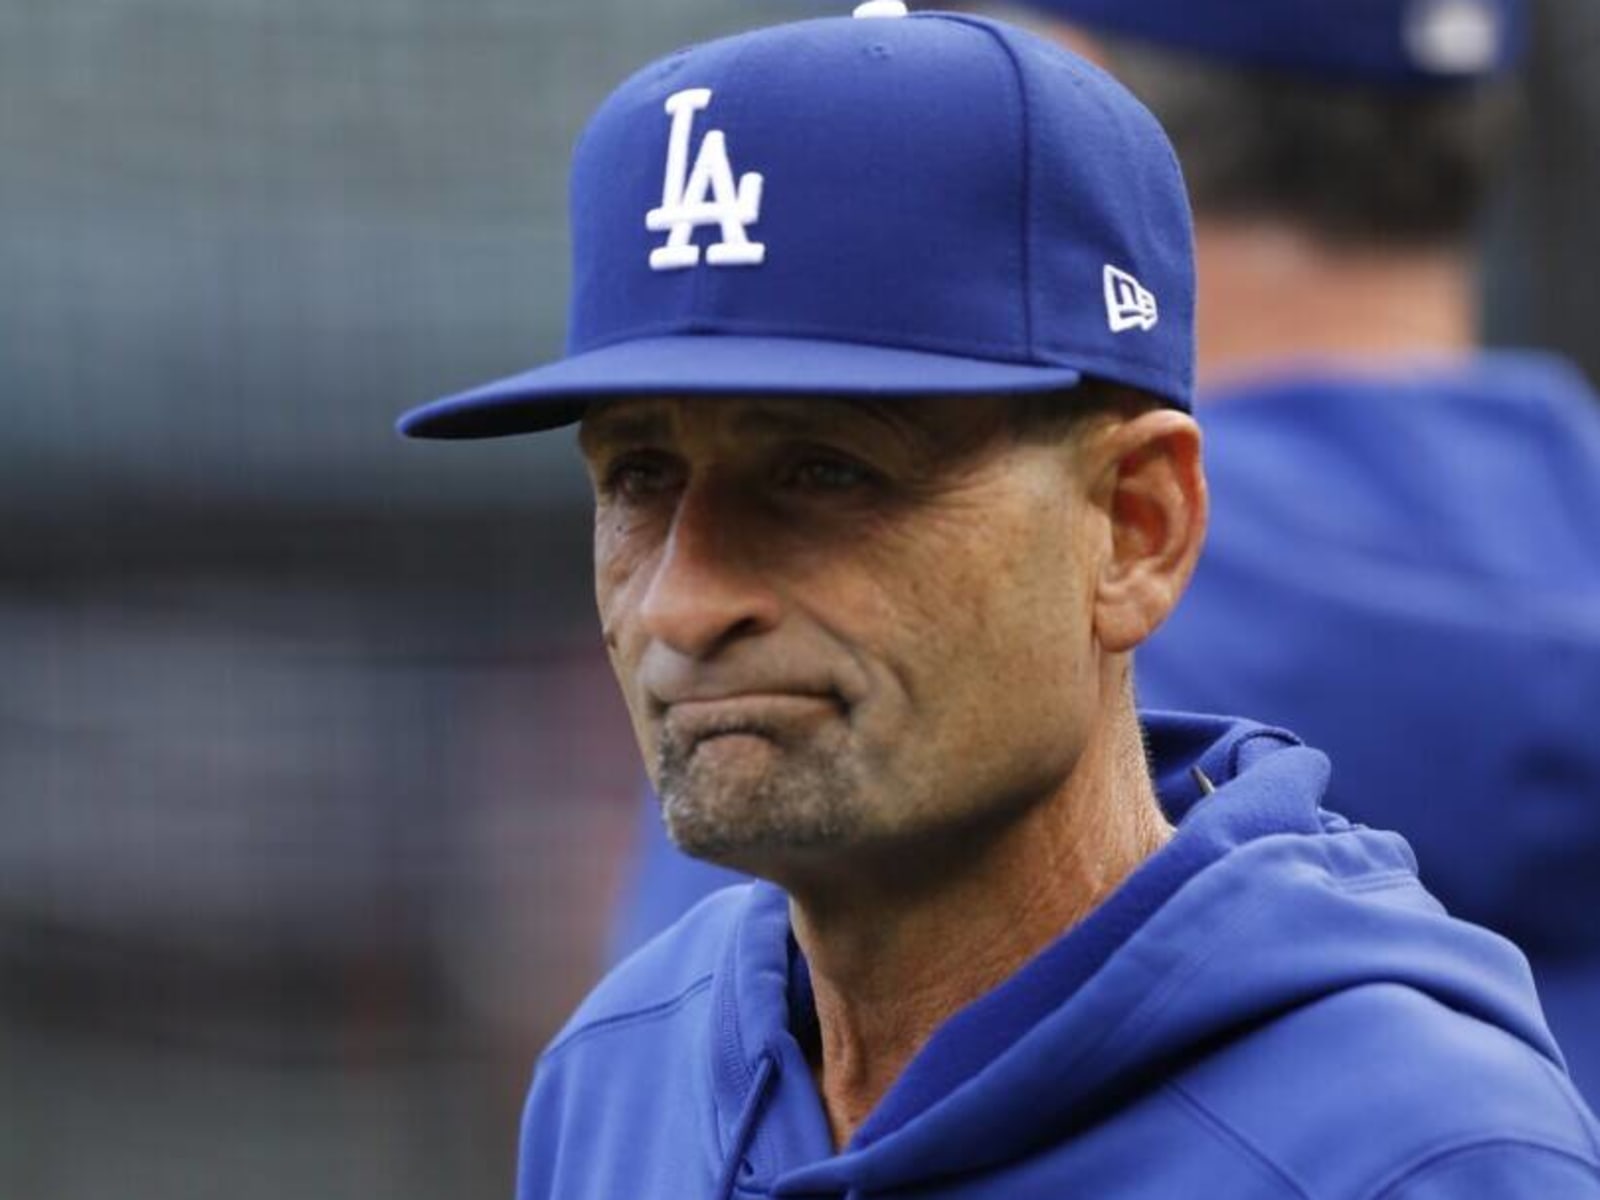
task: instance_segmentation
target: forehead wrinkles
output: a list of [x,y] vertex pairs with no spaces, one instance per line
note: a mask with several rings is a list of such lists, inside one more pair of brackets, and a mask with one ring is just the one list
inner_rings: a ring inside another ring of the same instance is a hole
[[589,453],[608,444],[662,444],[695,435],[718,437],[820,437],[830,435],[889,436],[906,448],[941,458],[986,446],[1005,425],[1009,401],[996,397],[877,398],[847,397],[659,398],[605,401],[590,410],[579,432],[580,445]]
[[670,437],[673,427],[672,415],[659,402],[605,401],[590,407],[580,424],[578,438],[580,446],[587,454],[609,443],[660,442]]

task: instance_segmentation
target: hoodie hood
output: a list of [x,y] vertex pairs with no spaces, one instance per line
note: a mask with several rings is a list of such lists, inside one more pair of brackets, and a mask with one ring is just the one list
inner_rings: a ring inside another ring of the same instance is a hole
[[1328,753],[1335,767],[1328,805],[1353,819],[1400,831],[1415,849],[1426,886],[1456,915],[1503,932],[1529,953],[1542,989],[1551,991],[1556,1031],[1574,1061],[1580,1086],[1600,1072],[1600,784],[1600,402],[1567,364],[1538,355],[1486,355],[1459,365],[1360,375],[1299,366],[1211,396],[1202,410],[1213,505],[1212,533],[1196,577],[1178,610],[1137,659],[1142,704],[1247,713],[1280,722]]
[[[807,1020],[803,967],[788,932],[787,900],[777,889],[757,883],[713,986],[714,1090],[722,1145],[731,1160],[744,1158],[752,1189],[780,1195],[834,1194],[902,1188],[1018,1159],[1104,1117],[1131,1096],[1220,1043],[1332,995],[1373,984],[1400,984],[1509,1033],[1553,1063],[1561,1062],[1533,998],[1525,960],[1501,938],[1447,916],[1416,880],[1412,855],[1399,837],[1355,827],[1319,807],[1328,778],[1327,759],[1281,732],[1212,718],[1151,714],[1145,718],[1158,792],[1178,832],[1098,909],[1014,976],[941,1027],[848,1146],[833,1153],[811,1080],[791,1033]],[[1217,787],[1206,796],[1194,767]]]

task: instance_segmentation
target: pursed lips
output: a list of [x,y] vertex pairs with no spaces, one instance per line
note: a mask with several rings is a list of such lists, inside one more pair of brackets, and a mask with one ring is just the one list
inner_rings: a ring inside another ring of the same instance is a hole
[[836,693],[828,692],[762,690],[686,698],[665,702],[661,706],[661,719],[671,725],[676,733],[692,742],[702,742],[716,737],[739,734],[763,735],[798,724],[844,713],[845,705]]

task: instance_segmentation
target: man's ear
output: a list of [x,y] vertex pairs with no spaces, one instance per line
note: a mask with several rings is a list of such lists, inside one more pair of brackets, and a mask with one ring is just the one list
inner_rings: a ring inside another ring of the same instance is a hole
[[1156,409],[1106,428],[1091,450],[1096,499],[1110,522],[1110,550],[1100,565],[1094,608],[1095,632],[1104,650],[1127,653],[1149,637],[1171,612],[1188,584],[1203,545],[1208,516],[1208,497],[1201,459],[1202,432],[1191,416],[1169,409]]

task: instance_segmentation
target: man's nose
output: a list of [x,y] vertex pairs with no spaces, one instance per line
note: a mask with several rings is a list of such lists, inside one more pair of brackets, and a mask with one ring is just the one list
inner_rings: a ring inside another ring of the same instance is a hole
[[763,533],[751,510],[751,500],[713,482],[695,480],[682,491],[669,533],[639,612],[644,633],[681,654],[698,660],[712,656],[729,642],[775,628],[781,615],[781,600],[764,566]]

